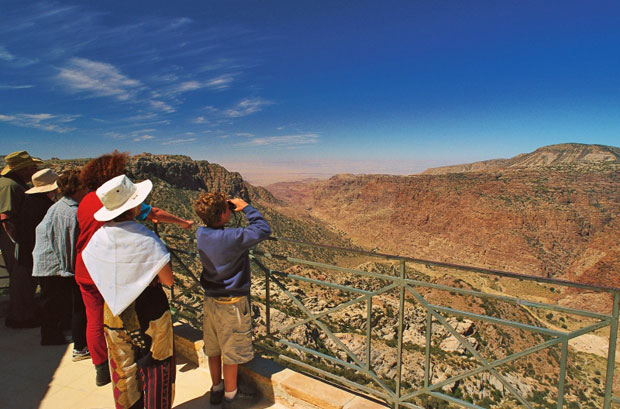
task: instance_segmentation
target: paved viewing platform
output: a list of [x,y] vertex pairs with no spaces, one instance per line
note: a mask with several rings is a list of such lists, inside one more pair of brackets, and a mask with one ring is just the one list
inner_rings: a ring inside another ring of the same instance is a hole
[[[0,407],[4,409],[114,409],[114,404],[111,384],[101,387],[95,386],[95,370],[90,360],[72,362],[72,344],[64,346],[40,346],[40,329],[9,329],[0,324],[0,365],[2,372],[0,379]],[[253,409],[320,408],[375,409],[383,406],[299,373],[276,366],[269,361],[258,358],[258,362],[243,369],[243,376],[256,382],[264,397],[261,401],[252,406]],[[177,357],[177,374],[174,409],[220,408],[209,404],[210,376],[208,370],[185,358],[181,350]],[[200,341],[196,342],[176,336],[178,346],[198,345]]]
[[[72,344],[65,346],[40,346],[40,328],[28,329],[8,329],[2,324],[0,328],[0,365],[3,374],[0,378],[0,407],[7,409],[28,409],[32,408],[51,409],[115,409],[111,384],[101,387],[95,386],[95,370],[90,360],[72,362]],[[212,384],[208,371],[179,359],[177,363],[177,378],[174,408],[193,409],[209,407],[207,394]],[[255,408],[280,408],[283,406],[264,404]]]

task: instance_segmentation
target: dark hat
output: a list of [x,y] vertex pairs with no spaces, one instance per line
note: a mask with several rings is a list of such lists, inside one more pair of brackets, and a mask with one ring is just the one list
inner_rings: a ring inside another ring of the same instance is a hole
[[9,154],[4,158],[6,165],[0,173],[0,175],[5,175],[12,171],[24,168],[29,166],[36,165],[43,162],[39,159],[33,158],[29,155],[27,151],[18,151]]

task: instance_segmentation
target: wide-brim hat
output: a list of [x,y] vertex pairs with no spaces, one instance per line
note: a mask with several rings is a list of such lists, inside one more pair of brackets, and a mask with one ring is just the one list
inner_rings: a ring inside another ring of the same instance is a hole
[[24,192],[28,194],[41,193],[45,193],[53,191],[58,188],[57,182],[58,174],[51,169],[47,168],[38,171],[32,175],[32,182],[34,187]]
[[149,180],[134,184],[126,175],[120,175],[106,182],[96,190],[96,194],[104,206],[94,214],[94,218],[99,221],[108,221],[112,220],[126,211],[140,205],[146,198],[152,189],[152,182]]
[[18,151],[9,154],[5,156],[4,160],[6,165],[0,173],[0,175],[5,175],[12,171],[24,168],[29,166],[36,165],[42,163],[41,159],[33,158],[29,155],[27,151]]

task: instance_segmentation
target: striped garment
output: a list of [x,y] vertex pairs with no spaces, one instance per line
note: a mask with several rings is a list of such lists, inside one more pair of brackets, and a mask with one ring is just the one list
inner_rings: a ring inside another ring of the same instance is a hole
[[113,315],[106,303],[104,307],[104,330],[108,348],[115,405],[117,409],[132,409],[136,407],[151,409],[171,409],[174,397],[174,386],[176,375],[175,359],[173,353],[173,336],[171,316],[166,295],[160,285],[151,285],[145,289],[138,299],[117,316]]
[[33,252],[33,269],[32,275],[36,277],[48,277],[53,276],[70,277],[74,276],[76,255],[75,246],[79,231],[77,219],[78,202],[70,198],[64,197],[49,208],[43,219],[36,228],[36,240]]

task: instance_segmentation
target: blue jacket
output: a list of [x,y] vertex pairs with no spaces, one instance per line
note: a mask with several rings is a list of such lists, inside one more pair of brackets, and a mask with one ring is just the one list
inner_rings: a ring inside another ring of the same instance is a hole
[[258,210],[249,205],[242,209],[249,222],[249,226],[242,228],[222,228],[216,229],[208,227],[200,227],[197,232],[197,246],[203,269],[200,280],[206,296],[212,297],[225,296],[240,296],[249,295],[251,277],[250,270],[249,249],[270,236],[271,230],[267,222]]

